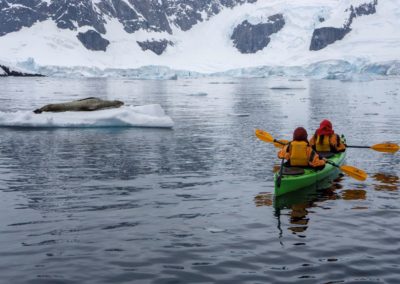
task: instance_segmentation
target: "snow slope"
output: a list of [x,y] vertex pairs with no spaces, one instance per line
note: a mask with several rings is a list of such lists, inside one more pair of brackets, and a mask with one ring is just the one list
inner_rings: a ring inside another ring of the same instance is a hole
[[[115,20],[109,20],[106,26],[107,33],[103,36],[111,42],[106,52],[86,50],[76,37],[76,31],[58,29],[54,23],[49,21],[37,23],[32,27],[0,37],[0,59],[16,64],[34,58],[34,64],[30,61],[32,68],[40,66],[56,66],[71,67],[82,66],[99,68],[101,70],[107,68],[135,68],[151,65],[166,66],[173,69],[194,71],[206,73],[221,72],[230,69],[264,66],[303,66],[326,60],[344,60],[352,64],[363,62],[367,64],[400,59],[400,31],[399,27],[400,9],[400,0],[379,0],[375,14],[355,18],[351,27],[352,31],[341,40],[334,43],[319,51],[310,51],[309,48],[313,30],[320,27],[342,27],[350,13],[344,11],[352,5],[356,6],[370,0],[260,0],[252,4],[246,4],[225,10],[206,21],[198,24],[188,31],[175,28],[172,34],[140,31],[130,34],[126,33],[120,23]],[[270,45],[254,54],[241,54],[233,45],[230,36],[237,25],[246,20],[254,24],[264,21],[268,17],[278,13],[283,13],[286,24],[280,32],[272,35]],[[159,56],[150,51],[144,51],[136,44],[136,40],[145,40],[154,38],[171,40],[175,45],[168,47],[165,53]],[[84,33],[89,27],[82,27],[77,30]],[[320,22],[319,18],[324,18],[325,22]]]

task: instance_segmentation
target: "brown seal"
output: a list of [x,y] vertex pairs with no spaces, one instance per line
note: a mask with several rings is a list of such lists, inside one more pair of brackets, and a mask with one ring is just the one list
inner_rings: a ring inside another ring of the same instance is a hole
[[82,99],[64,103],[50,104],[46,105],[41,108],[37,109],[32,112],[39,114],[43,112],[55,112],[76,111],[92,111],[110,108],[118,108],[124,104],[123,102],[116,100],[110,101],[106,100],[102,100],[98,98],[92,97]]

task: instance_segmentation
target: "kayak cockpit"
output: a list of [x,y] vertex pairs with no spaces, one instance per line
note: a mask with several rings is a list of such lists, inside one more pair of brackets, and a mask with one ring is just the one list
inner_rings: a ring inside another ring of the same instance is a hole
[[305,173],[305,172],[304,168],[298,167],[289,167],[285,165],[283,168],[282,173],[284,175],[301,175]]
[[[295,191],[307,187],[314,185],[314,186],[318,187],[318,183],[324,180],[328,180],[332,181],[338,177],[340,172],[338,168],[331,165],[332,164],[327,163],[324,168],[318,169],[307,167],[288,167],[284,166],[281,179],[279,187],[277,183],[279,172],[276,172],[274,177],[275,185],[275,195],[278,196],[282,195],[286,193]],[[344,151],[340,153],[334,153],[332,157],[326,159],[338,165],[342,165],[344,162],[346,154]]]

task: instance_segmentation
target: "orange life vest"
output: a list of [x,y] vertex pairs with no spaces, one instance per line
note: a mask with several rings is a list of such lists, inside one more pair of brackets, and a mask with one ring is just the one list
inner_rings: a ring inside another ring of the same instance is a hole
[[309,158],[307,154],[307,147],[309,146],[307,142],[299,141],[292,141],[289,146],[288,148],[289,154],[290,152],[290,157],[289,161],[291,166],[308,166],[309,164]]
[[[311,140],[310,142],[314,150],[318,152],[334,152],[334,153],[338,152],[342,152],[345,150],[345,146],[341,141],[340,137],[336,134],[330,135],[319,135],[315,134]],[[322,140],[323,138],[322,143],[321,142],[321,138]]]
[[[320,136],[318,135],[316,135],[315,146],[315,150],[318,152],[329,152],[331,151],[330,136],[326,135]],[[323,137],[322,140],[323,139],[321,144],[321,136],[322,137]]]

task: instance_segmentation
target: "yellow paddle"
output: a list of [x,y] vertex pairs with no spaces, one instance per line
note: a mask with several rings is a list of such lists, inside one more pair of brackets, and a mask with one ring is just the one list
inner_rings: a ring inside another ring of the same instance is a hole
[[324,158],[325,162],[334,166],[338,168],[344,173],[353,178],[360,181],[365,181],[368,176],[364,171],[353,166],[346,165],[340,166],[331,161]]
[[[364,181],[367,177],[368,176],[364,171],[359,169],[355,167],[346,165],[340,166],[328,160],[324,159],[326,163],[330,164],[338,168],[344,173],[357,180]],[[261,140],[265,142],[270,143],[285,145],[285,143],[280,140],[278,140],[274,139],[272,135],[265,131],[258,129],[255,130],[255,135]]]
[[393,153],[397,152],[400,148],[398,144],[387,142],[384,143],[376,144],[372,146],[362,146],[346,145],[347,148],[363,148],[372,149],[379,152]]
[[274,139],[272,135],[265,131],[258,129],[255,130],[255,135],[261,140],[268,143],[274,143],[278,148],[278,145],[282,145],[282,147],[286,144],[285,141],[287,140],[278,140]]

